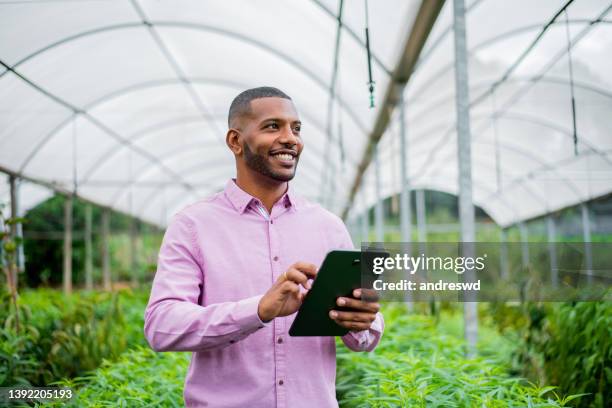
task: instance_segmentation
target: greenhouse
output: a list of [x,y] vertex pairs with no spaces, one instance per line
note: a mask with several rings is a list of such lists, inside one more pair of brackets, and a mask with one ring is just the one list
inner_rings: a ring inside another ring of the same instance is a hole
[[[95,0],[0,0],[0,291],[0,406],[148,407],[153,406],[528,407],[606,407],[612,405],[612,66],[612,2],[608,0],[301,0],[297,1]],[[310,281],[337,248],[362,250],[347,270],[361,272],[361,288],[365,288],[368,255],[373,247],[413,259],[412,268],[374,273],[382,279],[375,302],[362,295],[335,293],[330,310],[340,295],[351,306],[322,317],[347,334],[300,337],[289,330],[297,313],[307,315],[305,291],[320,289]],[[262,107],[296,116],[275,142],[290,159],[257,156],[271,130],[250,130]],[[440,282],[450,276],[451,282],[478,280],[478,290],[417,292],[390,279]],[[271,311],[276,289],[285,282],[296,285],[297,306]],[[432,256],[442,259],[436,271],[417,266]],[[445,258],[467,270],[440,271]],[[253,280],[250,269],[264,270],[265,285]],[[294,172],[281,182],[270,168]],[[312,275],[296,262],[314,263]],[[224,369],[240,373],[226,378]],[[300,378],[300,362],[308,363]]]

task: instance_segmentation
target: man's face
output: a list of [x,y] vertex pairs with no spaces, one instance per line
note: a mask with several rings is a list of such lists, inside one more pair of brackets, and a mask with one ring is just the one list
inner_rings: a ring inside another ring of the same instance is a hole
[[252,114],[242,119],[241,133],[243,137],[243,160],[250,169],[264,176],[279,182],[285,182],[290,180],[295,176],[298,160],[304,145],[300,135],[301,123],[294,105],[292,101],[287,99],[274,97],[256,99],[250,102]]

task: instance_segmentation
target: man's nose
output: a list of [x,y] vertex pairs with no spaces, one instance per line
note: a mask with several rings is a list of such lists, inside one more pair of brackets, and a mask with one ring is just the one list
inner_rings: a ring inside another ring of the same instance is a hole
[[299,141],[293,130],[291,125],[284,126],[279,141],[282,144],[293,146],[298,144]]

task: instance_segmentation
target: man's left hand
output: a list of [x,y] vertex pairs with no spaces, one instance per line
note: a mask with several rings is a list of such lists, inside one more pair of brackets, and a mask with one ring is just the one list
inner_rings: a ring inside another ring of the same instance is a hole
[[336,302],[338,306],[353,309],[349,311],[332,310],[329,314],[330,318],[336,322],[337,324],[350,330],[356,332],[370,329],[372,322],[375,320],[377,312],[380,310],[380,306],[377,302],[373,301],[371,296],[365,297],[361,297],[364,293],[364,289],[354,289],[353,294],[354,298],[344,297],[339,297]]

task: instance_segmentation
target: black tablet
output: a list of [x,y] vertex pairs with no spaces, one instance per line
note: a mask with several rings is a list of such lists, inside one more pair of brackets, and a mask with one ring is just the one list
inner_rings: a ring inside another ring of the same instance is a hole
[[[338,297],[351,297],[354,289],[371,286],[377,275],[373,274],[371,266],[366,264],[371,263],[373,253],[369,252],[364,253],[354,250],[335,250],[328,253],[319,270],[311,288],[306,295],[304,300],[289,331],[289,336],[342,336],[348,333],[348,330],[338,325],[329,316],[330,310],[350,310],[350,309],[337,306],[336,301]],[[379,251],[377,257],[382,255]],[[383,256],[389,256],[385,252]],[[366,263],[365,267],[362,263]]]

